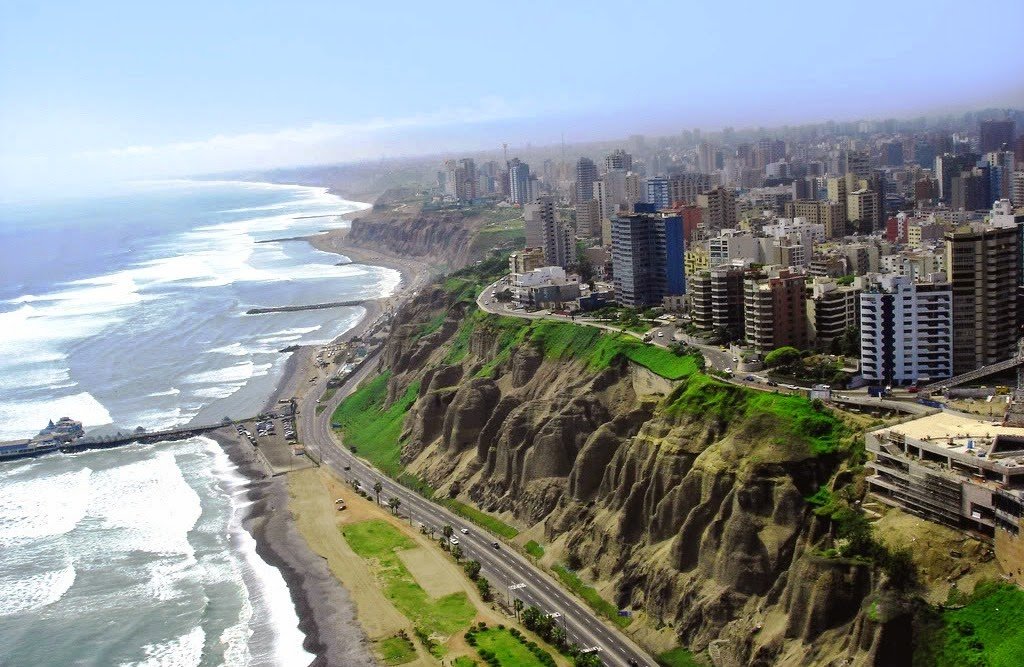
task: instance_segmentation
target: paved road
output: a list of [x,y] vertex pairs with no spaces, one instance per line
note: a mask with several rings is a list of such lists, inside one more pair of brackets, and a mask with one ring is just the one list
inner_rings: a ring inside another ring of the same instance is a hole
[[[451,525],[467,558],[480,561],[483,575],[491,582],[495,595],[508,596],[511,584],[526,584],[523,588],[512,591],[512,596],[524,600],[527,606],[533,604],[546,613],[557,613],[571,640],[584,647],[598,647],[600,657],[607,666],[624,667],[632,664],[654,666],[653,660],[633,642],[611,624],[598,619],[583,603],[564,591],[559,583],[518,553],[507,547],[496,537],[383,475],[344,448],[331,431],[330,417],[341,400],[353,391],[360,381],[375,372],[378,361],[374,356],[327,401],[321,414],[316,414],[317,398],[323,395],[326,379],[313,386],[298,406],[297,426],[302,443],[344,480],[358,479],[363,489],[372,494],[374,485],[378,480],[383,486],[381,501],[394,496],[401,501],[399,513],[413,521],[432,526],[439,536],[445,524]],[[469,534],[460,533],[464,527]]]

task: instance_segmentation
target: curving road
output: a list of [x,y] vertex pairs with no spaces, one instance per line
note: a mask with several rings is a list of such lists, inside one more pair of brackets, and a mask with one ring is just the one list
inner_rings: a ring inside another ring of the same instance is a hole
[[452,525],[466,557],[480,562],[483,575],[491,582],[494,594],[522,599],[526,605],[535,605],[546,613],[557,614],[570,639],[585,648],[596,648],[605,665],[617,667],[636,665],[656,666],[646,653],[614,626],[597,618],[587,606],[565,591],[553,578],[515,551],[505,546],[500,539],[385,476],[343,447],[330,428],[331,415],[337,406],[362,380],[376,371],[378,361],[376,352],[323,406],[322,414],[316,414],[317,400],[326,389],[326,377],[310,388],[298,405],[297,425],[301,442],[343,480],[357,479],[364,490],[372,494],[374,485],[378,480],[383,486],[382,499],[397,497],[401,502],[400,513],[411,520],[433,527],[438,535],[445,524]]

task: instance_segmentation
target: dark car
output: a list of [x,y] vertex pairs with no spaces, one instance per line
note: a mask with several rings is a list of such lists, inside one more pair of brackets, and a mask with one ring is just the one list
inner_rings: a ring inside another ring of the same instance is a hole
[[775,381],[769,380],[767,383],[768,386],[773,387],[777,387],[778,385],[779,384]]
[[500,544],[496,541],[492,543],[493,548],[498,549],[500,548]]

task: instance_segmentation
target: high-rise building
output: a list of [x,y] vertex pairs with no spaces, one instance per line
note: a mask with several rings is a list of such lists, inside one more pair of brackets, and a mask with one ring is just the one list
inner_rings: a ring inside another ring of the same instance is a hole
[[739,340],[744,335],[744,280],[747,270],[740,267],[730,266],[722,266],[695,274],[690,279],[688,284],[691,301],[691,312],[692,322],[697,329],[706,332],[720,331],[730,340]]
[[917,282],[906,276],[872,275],[860,296],[861,372],[863,377],[873,383],[887,385],[909,384],[924,379],[934,380],[951,377],[953,371],[953,293],[948,282],[943,281]]
[[617,149],[612,153],[605,157],[605,167],[606,171],[616,170],[631,171],[633,163],[632,156],[623,149]]
[[471,201],[477,198],[477,172],[474,160],[470,158],[464,158],[459,160],[459,167],[458,174],[462,182],[462,195],[458,198],[461,200]]
[[986,154],[985,158],[989,171],[989,198],[993,201],[1010,198],[1012,191],[1013,175],[1016,163],[1014,153],[1010,151],[995,151]]
[[1013,206],[1024,207],[1024,171],[1020,170],[1015,170],[1012,176],[1011,187],[1011,193],[1010,198]]
[[576,201],[579,202],[590,200],[594,198],[594,182],[598,180],[599,176],[597,167],[592,159],[584,157],[580,157],[576,164],[576,184],[575,189]]
[[665,239],[664,226],[654,214],[620,214],[612,217],[611,222],[613,277],[616,303],[625,307],[640,308],[655,305],[660,305],[666,293],[665,258]]
[[956,155],[946,153],[935,157],[935,175],[939,189],[939,198],[946,203],[951,202],[952,192],[952,180],[955,176],[959,176],[963,171],[970,171],[978,160],[979,156],[971,153]]
[[805,276],[784,269],[771,275],[750,275],[744,282],[744,329],[746,343],[757,352],[763,354],[779,347],[788,346],[804,349],[808,348],[808,332],[806,306]]
[[706,142],[700,142],[697,147],[697,162],[698,170],[703,173],[709,174],[715,171],[717,167],[716,160],[716,151],[714,146]]
[[669,181],[669,195],[672,205],[679,204],[696,204],[697,196],[711,190],[711,177],[705,173],[686,172],[672,175]]
[[673,203],[671,197],[668,178],[663,177],[655,177],[646,179],[645,188],[645,201],[659,209],[668,209]]
[[843,171],[844,175],[851,175],[857,179],[866,179],[870,177],[872,171],[870,157],[866,152],[852,150],[844,152],[844,166]]
[[735,227],[737,220],[736,214],[735,195],[732,189],[720,186],[697,197],[697,204],[702,210],[702,216],[704,224],[711,229],[719,229]]
[[859,310],[861,287],[857,284],[840,286],[834,279],[818,278],[811,283],[811,295],[807,302],[807,311],[809,343],[817,345],[820,349],[827,349],[834,340],[843,336],[848,329],[859,327]]
[[954,210],[972,211],[986,209],[991,205],[992,201],[990,190],[990,175],[988,167],[975,167],[952,177],[951,184],[950,208]]
[[575,208],[576,212],[577,233],[580,237],[589,238],[601,237],[601,211],[599,202],[594,198],[587,200],[582,200],[578,201]]
[[542,249],[545,265],[566,268],[575,263],[576,259],[575,242],[571,227],[559,220],[556,214],[553,197],[541,196],[534,202],[524,206],[524,212],[527,248],[538,247]]
[[893,140],[882,145],[886,166],[895,167],[901,167],[904,163],[904,159],[903,142],[899,140]]
[[877,228],[877,223],[881,206],[881,198],[879,192],[866,187],[862,187],[847,194],[847,213],[848,223],[858,229],[863,233],[869,233]]
[[530,172],[529,165],[521,161],[517,158],[513,158],[509,163],[509,197],[512,203],[522,205],[530,202]]
[[846,205],[827,201],[807,200],[787,201],[784,206],[784,215],[789,218],[804,218],[810,223],[823,225],[825,237],[829,239],[839,239],[846,235]]
[[983,153],[1002,150],[1004,145],[1012,149],[1013,145],[1015,130],[1015,121],[1011,120],[982,120],[980,123],[980,134],[979,149]]
[[946,249],[945,267],[953,292],[953,372],[958,374],[1010,358],[1016,353],[1018,306],[1017,291],[1021,261],[1020,226],[1013,224],[985,225],[975,224],[945,233]]

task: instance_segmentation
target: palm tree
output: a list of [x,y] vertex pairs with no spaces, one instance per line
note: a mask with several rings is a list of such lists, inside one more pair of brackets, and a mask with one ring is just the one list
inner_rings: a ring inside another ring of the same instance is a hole
[[383,488],[382,482],[378,481],[374,484],[373,488],[375,492],[377,505],[380,505],[380,494]]
[[398,508],[400,507],[401,501],[396,497],[391,497],[388,501],[388,505],[393,513],[397,515]]
[[454,530],[452,526],[448,524],[445,524],[442,530],[443,535],[446,539],[452,537]]
[[457,562],[459,562],[463,556],[463,552],[460,546],[456,545],[452,550],[452,555]]
[[514,610],[517,621],[519,619],[519,615],[522,610],[524,606],[523,600],[517,597],[514,601]]

